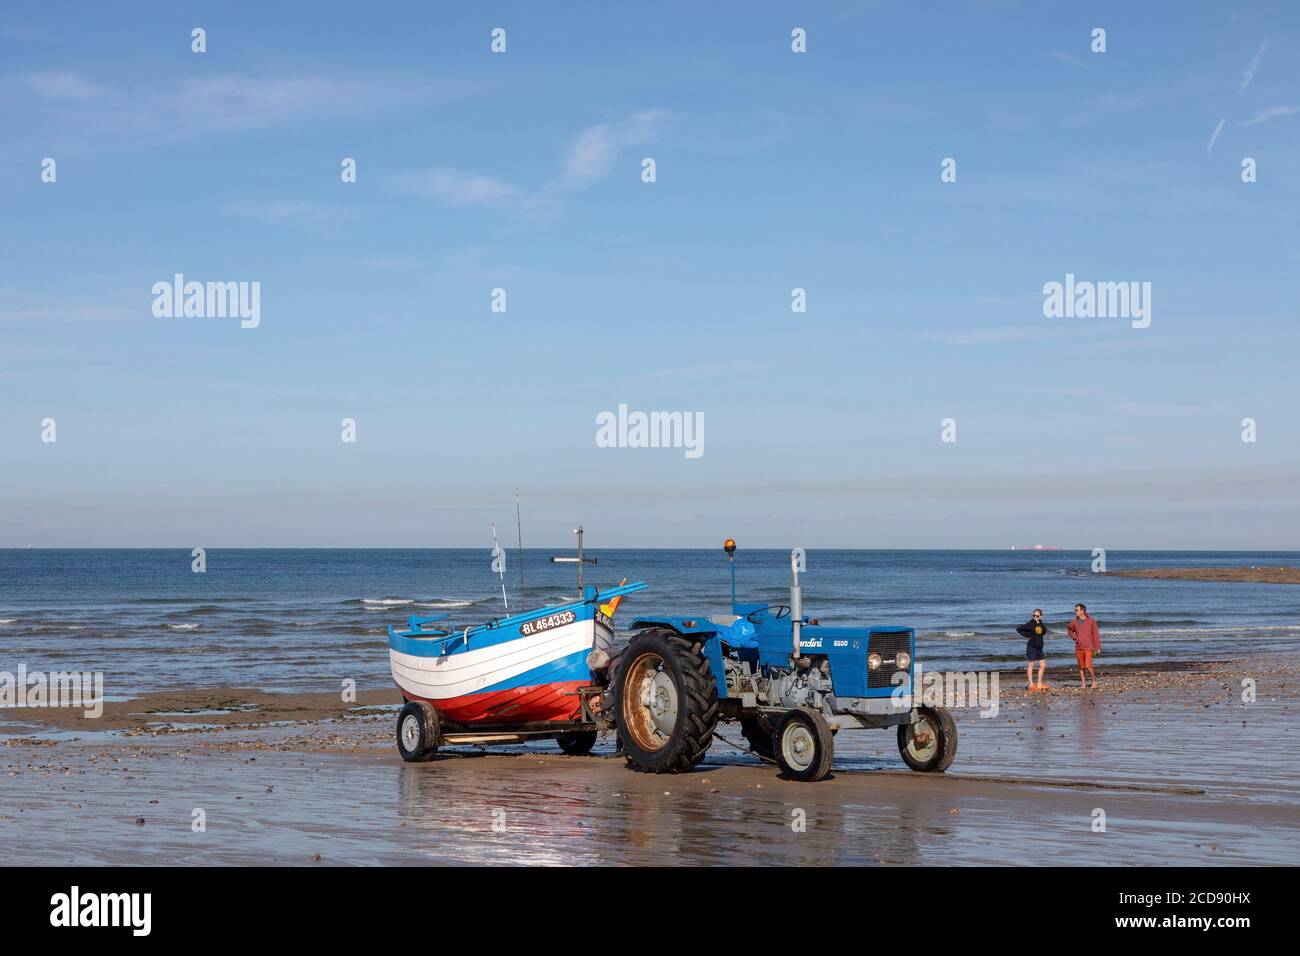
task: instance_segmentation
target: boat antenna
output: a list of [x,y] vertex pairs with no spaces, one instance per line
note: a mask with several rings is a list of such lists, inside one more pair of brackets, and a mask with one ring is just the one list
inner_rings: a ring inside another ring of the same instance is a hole
[[517,559],[518,567],[519,606],[521,614],[525,611],[523,555],[522,538],[522,529],[520,515],[519,489],[515,489],[517,529],[518,555]]
[[505,552],[500,548],[494,522],[491,527],[494,546],[492,553],[492,571],[498,574],[500,578],[503,601],[506,616],[510,616],[504,576],[505,572]]

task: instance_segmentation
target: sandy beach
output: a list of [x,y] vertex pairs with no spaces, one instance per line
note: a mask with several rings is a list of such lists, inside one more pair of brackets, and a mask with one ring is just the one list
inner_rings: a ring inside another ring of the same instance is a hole
[[[1300,669],[1292,659],[1101,670],[1102,688],[1092,693],[1071,686],[1064,665],[1049,673],[1050,694],[1025,694],[1022,673],[1002,673],[999,714],[984,719],[973,709],[957,712],[961,748],[950,772],[931,778],[904,769],[891,734],[840,732],[833,777],[816,785],[789,782],[740,747],[717,740],[701,768],[677,777],[629,772],[606,738],[591,757],[564,757],[550,743],[494,749],[458,748],[427,764],[402,764],[392,743],[396,691],[364,691],[354,705],[325,694],[271,694],[232,687],[164,693],[108,704],[97,721],[66,710],[0,711],[0,766],[6,798],[0,810],[0,834],[14,841],[39,836],[40,864],[440,864],[1091,864],[1295,864],[1300,861],[1300,794],[1291,771],[1300,758],[1293,697]],[[1242,700],[1244,679],[1255,681],[1255,702]],[[722,727],[721,735],[739,743],[737,728]]]

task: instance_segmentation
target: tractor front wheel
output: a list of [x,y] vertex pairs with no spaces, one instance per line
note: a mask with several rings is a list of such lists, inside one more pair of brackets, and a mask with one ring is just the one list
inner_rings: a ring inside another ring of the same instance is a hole
[[830,773],[833,759],[833,742],[831,729],[820,712],[806,707],[799,707],[782,714],[774,736],[774,747],[778,763],[785,776],[796,781],[814,782],[825,778]]
[[689,770],[701,761],[708,749],[718,721],[717,689],[710,668],[697,643],[666,629],[649,629],[636,636],[620,656],[614,682],[616,722],[619,742],[631,768],[653,773],[677,773]]
[[946,770],[954,760],[957,750],[957,730],[951,714],[944,708],[923,706],[917,709],[917,719],[913,724],[900,725],[898,729],[898,742],[901,756],[910,769],[920,772],[938,773]]

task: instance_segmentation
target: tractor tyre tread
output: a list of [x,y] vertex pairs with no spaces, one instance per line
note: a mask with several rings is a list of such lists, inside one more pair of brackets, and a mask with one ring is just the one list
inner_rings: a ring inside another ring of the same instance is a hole
[[626,651],[620,655],[618,671],[615,677],[616,693],[620,703],[615,712],[621,715],[622,684],[625,670],[641,655],[639,645],[657,642],[661,647],[652,649],[667,661],[670,656],[681,674],[684,695],[683,706],[683,726],[675,744],[670,743],[671,752],[665,758],[652,764],[641,763],[637,761],[619,729],[619,741],[626,754],[629,768],[648,773],[682,773],[692,769],[704,758],[711,744],[718,721],[719,707],[716,685],[707,660],[702,653],[703,643],[662,628],[651,628],[643,631],[631,641]]

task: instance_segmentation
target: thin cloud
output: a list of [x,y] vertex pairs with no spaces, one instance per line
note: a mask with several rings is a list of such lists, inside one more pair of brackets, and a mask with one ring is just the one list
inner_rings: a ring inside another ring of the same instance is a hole
[[1206,414],[1207,409],[1203,406],[1192,404],[1169,402],[1148,402],[1124,401],[1117,406],[1118,410],[1124,413],[1138,415],[1146,417],[1163,417]]
[[[29,322],[44,325],[71,320],[80,321],[123,321],[141,317],[139,313],[119,305],[83,297],[38,295],[16,304],[11,302],[0,308],[0,322]],[[148,315],[146,306],[144,314]]]
[[572,143],[562,172],[553,183],[554,188],[571,190],[587,188],[610,174],[620,151],[628,146],[648,144],[657,138],[659,125],[670,113],[665,109],[650,109],[634,113],[625,120],[598,124],[580,131]]
[[89,82],[75,73],[60,71],[45,71],[25,75],[24,79],[34,92],[43,97],[51,99],[64,99],[81,100],[92,99],[104,96],[106,92],[104,88]]
[[439,167],[432,169],[403,173],[392,178],[392,185],[399,193],[426,198],[457,206],[489,204],[513,198],[521,192],[518,188],[494,177],[449,167]]
[[969,345],[1037,342],[1059,339],[1068,335],[1068,331],[1059,327],[1037,327],[1014,326],[997,328],[940,331],[924,334],[922,338],[950,345]]
[[372,108],[393,103],[391,91],[385,86],[320,76],[268,77],[240,75],[188,78],[173,92],[163,98],[169,112],[184,117],[188,128],[194,132],[257,129],[297,119],[361,114]]
[[622,120],[606,122],[585,128],[574,137],[562,169],[545,188],[532,191],[486,174],[450,167],[404,172],[389,178],[390,186],[399,193],[429,199],[456,206],[489,205],[509,201],[514,209],[531,213],[543,212],[556,206],[556,193],[576,191],[590,187],[612,173],[620,152],[629,146],[645,144],[656,140],[661,122],[670,114],[665,109],[649,109],[634,113]]
[[1262,42],[1258,51],[1251,60],[1243,73],[1243,77],[1238,91],[1239,95],[1247,89],[1253,80],[1255,76],[1267,46],[1267,38]]
[[1055,60],[1075,66],[1082,67],[1086,65],[1084,61],[1079,57],[1073,54],[1060,50],[1051,52],[1051,57]]
[[1226,117],[1220,119],[1214,130],[1212,135],[1206,148],[1206,156],[1210,154],[1226,122]]
[[1244,128],[1270,122],[1275,119],[1300,113],[1300,107],[1294,106],[1279,106],[1265,109],[1260,111],[1252,118],[1240,124]]
[[238,216],[269,224],[278,225],[314,232],[326,231],[356,219],[356,211],[350,208],[321,202],[301,200],[241,200],[226,204],[223,210],[227,215]]
[[[222,74],[187,78],[175,84],[117,84],[95,81],[71,71],[46,71],[0,79],[0,97],[9,98],[19,111],[27,111],[40,126],[39,141],[43,149],[59,148],[83,154],[92,150],[135,149],[146,143],[153,147],[207,137],[310,122],[373,115],[427,101],[442,101],[469,91],[456,83],[393,77],[359,80],[321,75]],[[7,150],[24,151],[30,146],[8,141]]]

